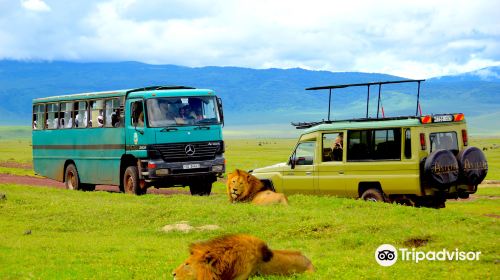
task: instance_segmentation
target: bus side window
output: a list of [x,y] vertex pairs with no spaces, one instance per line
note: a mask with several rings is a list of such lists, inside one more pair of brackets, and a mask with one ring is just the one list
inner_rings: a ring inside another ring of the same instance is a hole
[[104,101],[102,100],[97,100],[93,101],[90,101],[91,117],[89,124],[90,127],[103,127],[104,123],[104,118],[103,114],[104,108]]
[[75,127],[80,128],[86,128],[88,123],[87,103],[85,101],[81,101],[76,103],[76,109],[77,109],[75,113],[76,113],[75,120]]
[[60,128],[71,128],[73,125],[73,116],[72,118],[73,112],[73,102],[63,102],[65,103],[61,103],[60,116]]
[[109,99],[105,101],[105,107],[104,126],[107,127],[118,127],[122,125],[121,118],[120,99],[116,98],[112,99]]
[[45,126],[45,104],[38,104],[33,107],[33,129],[36,130],[42,130]]
[[58,119],[59,111],[59,104],[57,103],[52,103],[47,105],[47,128],[50,129],[57,129],[59,125],[59,117]]

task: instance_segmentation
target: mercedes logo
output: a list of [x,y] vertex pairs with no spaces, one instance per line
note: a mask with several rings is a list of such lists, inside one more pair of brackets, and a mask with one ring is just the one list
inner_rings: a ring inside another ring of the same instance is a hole
[[186,155],[191,156],[195,154],[195,147],[193,145],[189,144],[185,146],[185,151]]

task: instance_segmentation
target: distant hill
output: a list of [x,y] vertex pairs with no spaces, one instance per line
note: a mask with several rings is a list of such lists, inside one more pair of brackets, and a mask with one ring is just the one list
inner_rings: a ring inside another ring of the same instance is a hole
[[[28,62],[4,60],[0,62],[0,124],[29,124],[31,117],[31,100],[38,97],[74,93],[141,87],[153,85],[184,85],[214,89],[223,101],[228,126],[252,125],[252,127],[270,125],[293,129],[288,124],[292,121],[308,121],[326,118],[328,95],[326,91],[315,92],[303,90],[308,87],[326,85],[403,79],[392,75],[372,73],[313,71],[301,69],[255,69],[232,67],[208,67],[194,68],[170,65],[152,65],[134,62],[101,63],[47,62]],[[500,106],[500,79],[498,79],[499,67],[492,67],[460,75],[435,78],[422,84],[422,108],[425,113],[464,112],[472,123],[471,128],[478,133],[486,134],[500,130],[499,126],[484,121],[485,116],[498,113]],[[416,85],[389,85],[383,87],[382,104],[386,113],[391,116],[415,114],[416,104]],[[366,112],[366,88],[334,91],[332,103],[333,118],[364,117]],[[376,98],[379,88],[371,87],[370,116],[376,116]],[[485,74],[482,78],[476,72]],[[475,118],[482,121],[474,123]]]

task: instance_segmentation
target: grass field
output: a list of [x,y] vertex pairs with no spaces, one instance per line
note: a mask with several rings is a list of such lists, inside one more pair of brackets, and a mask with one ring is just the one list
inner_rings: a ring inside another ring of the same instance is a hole
[[[224,194],[224,185],[218,182],[214,187],[214,195],[207,197],[145,195],[138,197],[106,192],[78,192],[49,188],[4,184],[0,184],[0,193],[6,195],[6,199],[0,199],[0,279],[119,279],[169,279],[171,271],[187,257],[189,243],[231,233],[246,233],[255,235],[266,241],[272,249],[299,249],[312,260],[317,270],[313,275],[296,275],[296,279],[369,278],[415,278],[419,279],[440,278],[482,279],[495,278],[500,274],[500,243],[498,237],[500,233],[500,187],[480,188],[475,198],[468,201],[448,201],[445,209],[435,210],[365,202],[349,199],[295,195],[289,197],[290,207],[258,207],[246,204],[229,204]],[[249,169],[285,161],[295,143],[296,139],[227,139],[226,144],[228,171],[236,168]],[[374,260],[375,249],[386,242],[398,248],[410,246],[419,239],[425,244],[417,249],[425,252],[442,250],[481,251],[480,261],[423,261],[418,263],[399,261],[392,267],[381,267]],[[0,173],[32,175],[26,166],[31,160],[29,130],[0,128]],[[491,149],[495,144],[500,145],[500,139],[472,139],[472,145],[489,148],[485,152],[489,162],[488,179],[500,179],[500,149]],[[220,226],[220,230],[200,232],[161,232],[162,226],[187,220],[193,227],[211,224]],[[283,279],[278,276],[265,279]]]
[[[188,256],[187,246],[191,242],[230,233],[249,233],[266,240],[271,248],[301,250],[312,260],[318,271],[312,275],[296,277],[302,279],[362,278],[447,278],[480,279],[493,278],[499,275],[500,245],[498,241],[500,208],[498,202],[490,197],[500,198],[500,188],[488,189],[488,198],[480,198],[470,202],[451,203],[447,208],[440,210],[415,208],[386,204],[369,203],[357,200],[295,195],[289,197],[290,207],[258,207],[246,204],[229,204],[225,196],[218,194],[208,197],[193,197],[186,195],[161,196],[149,195],[139,197],[103,192],[88,193],[14,185],[0,185],[0,192],[6,194],[7,199],[0,201],[0,279],[29,278],[50,279],[77,278],[112,279],[124,278],[155,279],[169,277],[171,271]],[[426,251],[458,248],[463,251],[481,251],[481,261],[469,262],[436,262],[424,261],[417,264],[401,261],[386,269],[374,262],[374,251],[380,244],[389,243],[397,247],[407,247],[411,239],[428,240],[427,244],[419,249]],[[220,226],[220,230],[210,232],[168,233],[160,231],[163,226],[187,220],[193,226],[212,224]]]

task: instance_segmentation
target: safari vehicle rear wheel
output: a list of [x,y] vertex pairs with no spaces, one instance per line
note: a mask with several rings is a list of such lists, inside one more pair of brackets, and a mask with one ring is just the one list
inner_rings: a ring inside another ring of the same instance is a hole
[[378,189],[374,188],[370,188],[363,192],[362,196],[361,194],[361,199],[366,200],[364,201],[382,202],[386,202],[386,198],[382,191]]
[[81,189],[81,185],[79,180],[79,176],[75,165],[74,164],[70,164],[66,167],[64,179],[65,177],[65,185],[66,189],[75,190],[79,190]]
[[129,166],[125,171],[123,181],[124,189],[125,193],[130,194],[140,195],[146,193],[140,188],[138,172],[138,168],[135,166]]
[[190,189],[191,195],[208,196],[210,195],[212,187],[212,182],[207,180],[208,181],[199,180],[197,181],[196,181],[190,185]]

